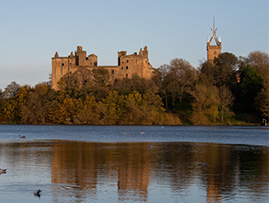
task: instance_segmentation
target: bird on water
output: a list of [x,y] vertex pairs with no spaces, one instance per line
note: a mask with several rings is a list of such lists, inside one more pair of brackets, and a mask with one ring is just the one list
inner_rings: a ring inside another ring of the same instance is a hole
[[43,192],[39,189],[38,190],[34,192],[34,196],[40,197],[42,195],[39,193]]
[[0,169],[0,174],[5,173],[6,173],[6,170],[8,169]]

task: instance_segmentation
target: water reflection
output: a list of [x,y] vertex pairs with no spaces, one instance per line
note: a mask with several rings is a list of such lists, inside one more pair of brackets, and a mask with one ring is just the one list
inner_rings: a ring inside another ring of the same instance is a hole
[[[27,177],[36,177],[31,184],[50,183],[50,191],[45,189],[44,194],[50,194],[54,202],[66,202],[74,201],[78,202],[91,201],[117,202],[140,201],[163,202],[164,200],[172,202],[179,201],[183,198],[185,202],[219,202],[243,200],[247,202],[256,201],[266,201],[268,197],[268,168],[269,152],[268,147],[258,146],[212,144],[192,143],[97,143],[75,142],[56,141],[50,142],[17,143],[0,145],[1,165],[6,164],[10,168],[9,172],[14,176],[6,187],[11,184],[15,185],[19,182],[25,181]],[[23,177],[20,171],[23,167],[27,169]],[[5,190],[5,181],[0,189],[0,191]]]

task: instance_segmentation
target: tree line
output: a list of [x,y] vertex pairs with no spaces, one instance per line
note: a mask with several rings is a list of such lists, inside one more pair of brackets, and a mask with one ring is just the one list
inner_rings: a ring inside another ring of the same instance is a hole
[[231,53],[222,53],[212,62],[205,61],[201,63],[198,69],[194,68],[187,60],[175,58],[168,64],[164,64],[157,69],[153,78],[149,80],[135,76],[116,80],[111,83],[108,71],[99,67],[91,71],[82,68],[71,74],[68,74],[61,78],[58,91],[53,90],[50,84],[39,84],[34,87],[26,86],[21,86],[14,82],[8,85],[4,91],[0,90],[0,123],[36,124],[76,124],[101,125],[217,125],[257,123],[264,119],[268,121],[269,101],[269,92],[268,88],[269,76],[269,58],[267,53],[256,51],[251,53],[246,57],[237,57]]

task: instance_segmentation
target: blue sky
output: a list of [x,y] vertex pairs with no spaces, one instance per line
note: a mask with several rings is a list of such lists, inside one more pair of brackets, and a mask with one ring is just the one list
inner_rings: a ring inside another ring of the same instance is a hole
[[155,68],[168,63],[175,58],[182,58],[190,62],[194,67],[198,67],[201,61],[206,59],[206,46],[207,38],[211,36],[211,29],[213,22],[213,15],[215,15],[217,31],[217,36],[222,38],[222,52],[230,52],[238,56],[247,56],[250,52],[258,50],[269,53],[269,39],[268,34],[269,26],[268,13],[269,9],[268,0],[221,0],[206,0],[202,1],[194,0],[185,1],[181,0],[100,0],[96,1],[86,0],[69,1],[51,0],[30,0],[18,1],[12,0],[6,1],[0,0],[0,89],[4,90],[7,85],[14,81],[21,85],[28,84],[32,86],[40,82],[47,81],[51,70],[51,58],[57,50],[60,56],[67,56],[71,51],[75,51],[77,46],[81,45],[88,54],[93,53],[98,55],[98,65],[117,65],[117,51],[125,50],[129,53],[137,52],[141,46],[148,46],[149,54],[149,60]]

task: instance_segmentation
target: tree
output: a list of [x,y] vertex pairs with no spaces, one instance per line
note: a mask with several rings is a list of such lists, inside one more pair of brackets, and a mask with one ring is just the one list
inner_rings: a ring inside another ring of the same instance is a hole
[[132,78],[126,78],[118,79],[117,82],[114,83],[114,89],[118,91],[121,94],[126,95],[134,91],[136,91],[140,93],[141,94],[145,94],[146,91],[158,92],[160,84],[159,75],[156,73],[152,79],[149,79],[141,78],[137,75],[133,75]]
[[[21,88],[18,94],[18,101],[21,101],[20,110],[21,121],[22,123],[31,124],[43,124],[47,123],[48,111],[50,104],[48,97],[49,91],[53,91],[49,85],[39,84],[38,83],[31,91],[27,86],[23,88]],[[27,98],[26,96],[27,93]]]
[[201,81],[195,85],[194,89],[191,93],[194,98],[194,102],[192,104],[193,111],[192,120],[194,124],[199,125],[206,125],[210,124],[210,120],[214,122],[215,122],[219,112],[218,107],[220,103],[219,93],[217,87],[213,85],[206,81]]
[[264,79],[268,80],[269,78],[269,55],[267,53],[259,51],[253,51],[255,52],[251,52],[245,60],[245,63],[248,64],[254,68],[263,78]]
[[12,83],[8,85],[5,89],[5,91],[4,91],[2,96],[4,97],[2,98],[9,99],[15,97],[20,87],[19,83],[18,85],[14,80],[13,82],[10,82]]
[[252,105],[254,102],[255,98],[259,92],[260,92],[263,87],[263,82],[261,77],[253,67],[249,65],[247,65],[242,71],[240,77],[240,82],[239,86],[240,90],[240,102]]
[[79,121],[78,125],[79,124],[91,124],[89,125],[101,124],[99,123],[100,117],[100,113],[99,115],[97,103],[94,97],[92,96],[86,96],[86,98],[83,104],[83,106],[82,108],[78,110],[77,117]]
[[178,83],[179,83],[179,102],[182,102],[182,99],[184,94],[186,90],[189,90],[192,85],[197,81],[198,77],[198,72],[195,68],[191,66],[189,62],[184,60],[185,59],[175,59],[170,62],[171,66],[171,72],[176,75]]
[[170,65],[164,65],[159,68],[159,70],[162,74],[162,81],[161,94],[164,97],[166,106],[167,107],[169,106],[168,103],[171,102],[171,107],[175,106],[177,100],[182,103],[184,97],[189,91],[193,85],[194,85],[198,78],[198,71],[194,68],[191,66],[189,62],[182,59],[176,59],[178,58],[171,60]]
[[52,74],[49,74],[49,80],[47,84],[51,87],[52,87]]
[[236,81],[236,72],[238,68],[238,60],[236,56],[234,54],[225,52],[226,53],[222,53],[216,58],[215,59],[213,64],[209,62],[204,62],[201,66],[201,73],[206,75],[211,82],[212,80],[212,84],[217,86],[219,88],[224,85],[230,88],[235,85]]
[[12,98],[13,99],[6,99],[2,101],[1,100],[0,113],[0,120],[7,122],[14,122],[16,117],[16,114],[17,104],[16,100]]
[[85,98],[87,94],[89,94],[92,90],[94,85],[93,84],[93,77],[91,71],[87,69],[81,68],[76,71],[76,72],[69,74],[64,75],[60,80],[58,83],[59,89],[64,91],[73,98]]
[[229,116],[233,115],[233,114],[232,110],[231,110],[234,98],[234,97],[231,91],[228,87],[224,86],[222,86],[221,88],[220,86],[219,92],[220,100],[219,109],[221,120],[222,123],[224,120],[224,116],[230,117]]
[[93,82],[92,91],[97,101],[100,101],[108,95],[111,89],[110,81],[109,83],[110,78],[108,70],[107,70],[103,68],[96,68],[92,70],[93,76]]
[[260,117],[263,118],[267,119],[268,122],[269,116],[269,86],[268,82],[266,82],[261,90],[258,94],[256,98],[255,99],[256,109]]
[[142,124],[146,124],[146,121],[147,115],[142,107],[142,102],[143,102],[141,94],[137,92],[133,92],[133,93],[126,95],[125,94],[124,100],[124,104],[126,111],[125,109],[126,114],[124,115],[125,121],[126,122],[132,124],[140,125]]
[[109,81],[110,77],[108,70],[107,70],[103,68],[94,68],[96,69],[92,69],[94,70],[92,71],[95,84],[99,86],[105,86],[103,87],[107,86]]
[[46,118],[45,120],[46,113],[43,106],[42,101],[39,96],[38,93],[34,92],[30,92],[27,101],[27,103],[21,107],[21,121],[22,123],[33,124],[45,124]]
[[113,125],[118,124],[119,121],[123,116],[125,110],[124,105],[124,97],[123,95],[119,95],[117,91],[111,91],[108,96],[98,103],[98,109],[100,113],[101,117],[100,117],[102,124],[111,124]]

